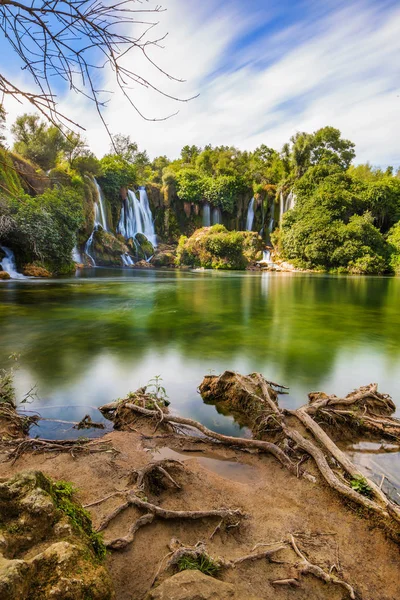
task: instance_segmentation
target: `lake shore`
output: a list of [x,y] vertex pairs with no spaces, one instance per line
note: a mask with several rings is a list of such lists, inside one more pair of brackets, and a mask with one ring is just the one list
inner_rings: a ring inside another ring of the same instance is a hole
[[[362,507],[344,499],[327,485],[313,462],[306,462],[307,477],[301,476],[303,466],[296,474],[287,469],[271,454],[260,454],[254,448],[242,449],[173,431],[162,423],[155,432],[154,423],[140,416],[93,442],[93,451],[100,442],[103,451],[71,452],[25,452],[14,461],[2,462],[1,475],[3,481],[24,469],[39,471],[54,479],[71,482],[77,490],[75,498],[90,511],[95,529],[103,530],[105,543],[109,548],[106,563],[115,588],[116,600],[222,598],[261,600],[271,598],[282,600],[317,598],[323,600],[343,600],[347,598],[393,600],[399,596],[398,572],[400,565],[398,547],[380,521]],[[213,578],[186,570],[178,575],[179,563],[168,566],[168,561],[179,551],[200,548],[220,567]],[[170,518],[158,514],[128,536],[133,525],[154,509],[148,507],[160,507],[164,511],[231,511],[231,518],[209,515],[199,519],[188,518],[181,513]],[[132,489],[140,503],[123,506]],[[7,447],[2,446],[2,459],[7,458]],[[155,473],[160,464],[165,471]]]

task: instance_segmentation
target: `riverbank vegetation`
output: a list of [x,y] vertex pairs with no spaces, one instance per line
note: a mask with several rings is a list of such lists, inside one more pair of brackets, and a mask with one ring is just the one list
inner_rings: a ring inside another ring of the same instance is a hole
[[[3,135],[0,150],[0,244],[12,248],[19,268],[44,269],[51,273],[63,274],[73,271],[72,251],[75,247],[82,253],[93,228],[98,193],[93,178],[101,185],[109,230],[118,251],[111,257],[107,254],[107,264],[122,265],[120,254],[134,245],[118,233],[117,228],[127,191],[145,184],[159,241],[179,245],[176,264],[213,268],[246,268],[248,260],[233,258],[242,237],[232,232],[251,229],[261,235],[264,245],[273,245],[273,256],[292,263],[297,268],[359,274],[399,273],[400,269],[400,176],[389,166],[385,171],[367,164],[354,166],[355,148],[352,142],[343,138],[337,129],[326,127],[311,134],[297,132],[280,151],[263,145],[250,152],[228,146],[212,147],[185,146],[175,161],[163,156],[152,159],[127,136],[115,135],[109,153],[98,159],[81,136],[45,123],[36,115],[24,114],[10,128],[15,143],[8,149]],[[198,246],[199,233],[192,241],[190,236],[204,225],[221,223],[227,231],[214,232],[203,258],[190,249]],[[221,258],[222,237],[230,242],[225,250],[232,259]],[[102,252],[97,239],[97,252],[101,258]],[[1,111],[3,128],[6,115]]]

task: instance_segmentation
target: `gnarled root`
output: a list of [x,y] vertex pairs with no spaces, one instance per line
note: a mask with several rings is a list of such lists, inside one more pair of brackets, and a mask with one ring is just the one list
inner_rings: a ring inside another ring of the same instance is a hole
[[[199,542],[194,546],[184,546],[176,538],[172,539],[169,545],[170,552],[162,560],[153,581],[153,585],[160,575],[164,575],[184,558],[189,558],[195,561],[207,560],[208,564],[214,567],[216,571],[223,569],[233,569],[245,563],[264,559],[268,562],[282,564],[282,561],[274,559],[274,555],[284,550],[293,550],[301,561],[290,562],[285,560],[283,564],[287,564],[291,571],[296,570],[298,576],[271,580],[270,583],[275,586],[286,585],[300,588],[302,575],[312,575],[328,584],[341,585],[348,593],[350,600],[356,600],[356,593],[353,587],[348,583],[317,565],[310,562],[299,548],[293,535],[289,534],[288,539],[266,544],[259,544],[248,554],[229,560],[218,557],[212,557],[208,552],[204,542]],[[267,550],[254,552],[255,548],[262,546],[270,546]],[[166,558],[170,558],[164,568],[163,565]]]
[[169,481],[176,489],[181,489],[181,487],[168,471],[170,468],[184,468],[183,462],[173,459],[165,459],[157,461],[151,462],[141,469],[132,471],[130,479],[130,483],[134,483],[136,478],[136,486],[137,490],[142,491],[150,490],[151,491],[155,488],[165,487],[161,480]]
[[46,453],[62,453],[69,452],[74,459],[76,455],[103,452],[117,451],[108,441],[96,440],[49,440],[37,438],[21,438],[23,439],[8,440],[0,442],[0,447],[6,455],[6,460],[12,461],[13,465],[25,452]]
[[156,518],[164,519],[168,520],[173,519],[186,519],[193,520],[217,517],[224,519],[241,518],[245,515],[240,510],[224,509],[226,508],[202,511],[180,511],[165,509],[156,505],[140,499],[133,491],[127,493],[127,498],[125,502],[114,510],[111,514],[106,517],[98,529],[98,531],[105,529],[114,518],[124,510],[130,506],[134,506],[145,511],[145,515],[142,517],[131,526],[127,535],[123,538],[118,538],[105,543],[107,547],[116,550],[120,550],[125,548],[134,540],[134,535],[139,528],[151,522]]
[[352,392],[344,398],[340,398],[334,395],[328,395],[322,392],[313,392],[309,394],[309,405],[302,407],[303,411],[329,426],[355,428],[390,440],[400,441],[400,420],[392,416],[396,408],[394,403],[389,395],[378,392],[378,387],[376,383],[372,383]]

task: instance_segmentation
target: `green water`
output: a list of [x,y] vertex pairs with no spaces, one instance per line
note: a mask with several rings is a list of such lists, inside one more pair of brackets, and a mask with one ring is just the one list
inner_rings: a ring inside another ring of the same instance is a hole
[[[27,408],[53,418],[78,421],[87,411],[97,418],[95,408],[145,384],[155,375],[162,375],[174,411],[195,418],[220,431],[239,434],[239,426],[230,418],[218,414],[214,407],[204,405],[196,389],[205,374],[230,369],[246,373],[259,370],[268,378],[290,387],[290,394],[280,401],[287,406],[298,406],[305,402],[308,391],[323,390],[329,393],[344,394],[361,385],[375,381],[400,404],[400,278],[338,277],[302,274],[137,271],[96,269],[82,272],[79,277],[66,280],[5,282],[0,284],[0,364],[6,366],[9,353],[21,353],[20,367],[16,375],[16,385],[19,398],[33,385],[37,386],[38,399]],[[74,435],[69,427],[48,424],[41,428],[41,436]],[[382,456],[392,465],[399,455]]]

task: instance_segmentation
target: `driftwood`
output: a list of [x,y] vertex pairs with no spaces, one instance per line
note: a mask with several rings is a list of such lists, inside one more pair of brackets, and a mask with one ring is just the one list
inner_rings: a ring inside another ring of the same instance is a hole
[[[293,474],[315,481],[314,477],[300,465],[309,456],[328,485],[345,498],[371,511],[398,533],[400,518],[400,507],[390,501],[378,486],[363,475],[337,446],[315,419],[319,417],[341,419],[352,424],[355,414],[362,412],[363,418],[368,418],[370,428],[373,421],[378,424],[376,432],[384,428],[392,437],[399,424],[391,415],[395,407],[390,397],[379,393],[375,384],[363,387],[344,398],[329,396],[320,392],[311,394],[309,404],[293,412],[278,407],[278,390],[284,387],[267,381],[261,374],[255,373],[245,376],[227,370],[220,376],[206,376],[199,388],[208,403],[214,397],[216,404],[223,403],[225,408],[237,411],[241,409],[253,430],[260,436],[260,423],[262,423],[262,439],[245,439],[222,435],[191,419],[171,415],[165,407],[154,409],[154,399],[148,402],[143,388],[124,401],[120,401],[100,408],[103,413],[120,423],[126,420],[130,411],[130,419],[147,417],[156,423],[161,423],[160,412],[163,426],[176,425],[195,429],[208,438],[229,446],[244,449],[254,449],[271,454]],[[368,493],[364,495],[352,488],[351,483],[356,478],[361,478],[365,483]],[[304,437],[304,427],[312,436]],[[298,421],[298,427],[293,422],[293,416]],[[273,436],[274,442],[264,438]],[[296,463],[293,457],[297,454]]]

